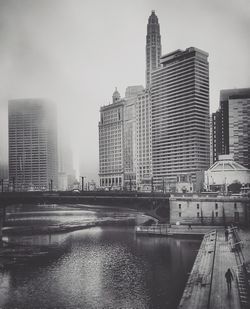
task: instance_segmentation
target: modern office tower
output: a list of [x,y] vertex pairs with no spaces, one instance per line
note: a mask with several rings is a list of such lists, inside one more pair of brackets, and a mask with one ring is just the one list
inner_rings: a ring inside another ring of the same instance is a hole
[[161,47],[160,25],[159,25],[157,16],[153,10],[148,20],[147,28],[146,45],[146,88],[150,87],[151,83],[151,74],[156,68],[160,67]]
[[219,113],[218,111],[214,113],[213,112],[211,117],[212,121],[210,124],[210,132],[211,138],[210,151],[210,155],[212,158],[212,164],[216,162],[218,159],[218,153],[223,153],[219,149],[221,146],[222,145],[217,142],[222,139],[218,137],[219,132],[217,128],[217,126],[219,123],[218,116],[219,118]]
[[210,167],[213,163],[213,150],[212,152],[213,146],[213,133],[214,135],[213,128],[213,115],[214,114],[210,115],[210,165],[209,163]]
[[140,190],[145,191],[150,191],[151,189],[152,168],[152,164],[151,157],[152,159],[151,146],[151,103],[149,90],[146,90],[137,96],[136,109],[136,116],[137,138],[137,143],[136,141],[137,146],[136,167],[136,176],[137,186]]
[[100,186],[106,188],[113,189],[117,188],[122,188],[124,185],[123,155],[123,142],[124,102],[121,98],[119,93],[116,89],[112,97],[113,100],[111,104],[101,107],[100,111],[99,134],[99,168]]
[[217,112],[212,114],[213,120],[213,153],[213,158],[214,162],[218,160],[218,156],[222,154],[232,154],[235,161],[249,169],[250,167],[250,135],[249,131],[250,123],[250,88],[244,88],[240,89],[235,89],[221,90],[220,95],[220,106]]
[[124,186],[125,190],[129,190],[136,189],[136,146],[137,137],[136,124],[136,109],[137,95],[143,91],[143,86],[130,86],[126,88],[124,103],[124,120],[123,127],[124,125],[123,134],[123,157],[124,163],[123,161],[124,171]]
[[8,111],[9,117],[9,178],[12,188],[17,191],[38,190],[45,190],[57,188],[58,177],[57,160],[57,119],[56,110],[54,105],[41,99],[19,99],[9,101]]
[[154,184],[162,189],[163,183],[168,184],[172,182],[176,182],[177,175],[186,174],[192,175],[192,181],[196,183],[196,176],[199,171],[206,170],[209,166],[210,149],[209,132],[209,75],[208,54],[194,47],[190,47],[183,51],[178,50],[161,57],[161,68],[152,73],[152,85],[151,89],[152,111],[152,164]]

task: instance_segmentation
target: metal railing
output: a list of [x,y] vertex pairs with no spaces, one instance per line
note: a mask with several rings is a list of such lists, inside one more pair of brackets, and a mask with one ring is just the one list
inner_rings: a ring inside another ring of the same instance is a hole
[[[246,308],[249,308],[250,302],[250,291],[249,276],[248,271],[246,265],[245,258],[242,250],[243,246],[243,243],[240,238],[238,234],[238,228],[236,227],[230,227],[229,231],[231,235],[231,244],[230,242],[231,249],[235,254],[236,261],[237,267],[236,273],[237,277],[237,282],[240,294],[240,300],[243,306],[246,306]],[[243,287],[245,295],[241,293]],[[243,279],[244,286],[242,287],[242,281]]]

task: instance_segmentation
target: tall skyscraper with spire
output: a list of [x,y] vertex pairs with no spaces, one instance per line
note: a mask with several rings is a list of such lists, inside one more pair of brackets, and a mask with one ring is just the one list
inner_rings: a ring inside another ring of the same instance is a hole
[[158,18],[156,15],[154,10],[153,10],[148,20],[147,28],[146,45],[146,88],[149,88],[151,83],[151,75],[152,71],[160,67],[161,47],[160,24],[159,26]]

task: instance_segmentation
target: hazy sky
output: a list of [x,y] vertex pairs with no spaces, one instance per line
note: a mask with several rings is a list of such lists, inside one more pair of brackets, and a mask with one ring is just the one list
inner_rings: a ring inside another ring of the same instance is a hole
[[97,179],[98,169],[98,126],[100,106],[110,103],[115,86],[124,96],[125,88],[130,85],[145,84],[145,46],[146,26],[151,10],[155,10],[160,22],[163,53],[194,46],[209,52],[210,72],[210,101],[211,111],[215,111],[218,106],[220,89],[250,87],[250,0],[103,0],[0,0],[0,160],[7,160],[7,103],[9,99],[39,97],[49,98],[58,104],[60,122],[63,128],[62,135],[71,139],[75,156],[81,163],[81,174],[91,179]]

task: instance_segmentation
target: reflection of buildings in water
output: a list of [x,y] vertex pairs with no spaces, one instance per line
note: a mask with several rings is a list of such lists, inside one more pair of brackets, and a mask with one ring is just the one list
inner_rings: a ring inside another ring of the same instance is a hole
[[[200,240],[195,240],[179,239],[160,237],[138,237],[134,236],[136,237],[137,249],[141,254],[152,254],[152,258],[154,255],[158,255],[162,256],[169,266],[168,266],[171,271],[171,274],[179,273],[181,278],[185,275],[190,271],[190,265],[192,265],[199,248]],[[160,252],[156,252],[159,247],[160,242],[165,248]]]
[[9,273],[10,272],[3,272],[1,273],[0,288],[0,308],[3,308],[3,306],[6,302],[7,301],[9,296],[8,292],[10,288],[11,280]]
[[66,241],[69,236],[69,234],[47,234],[43,235],[36,235],[26,236],[28,235],[23,236],[19,236],[11,235],[6,237],[5,239],[10,243],[17,243],[23,245],[29,245],[40,246],[61,245]]
[[[176,261],[176,263],[174,263],[173,267],[175,267],[175,265],[179,265],[178,268],[181,268],[186,274],[192,269],[189,269],[189,265],[193,265],[194,260],[197,254],[199,248],[200,240],[191,240],[184,239],[180,240],[176,240],[176,246],[173,246],[173,250],[171,250],[172,258],[172,259]],[[178,269],[174,270],[177,271],[177,270]]]

